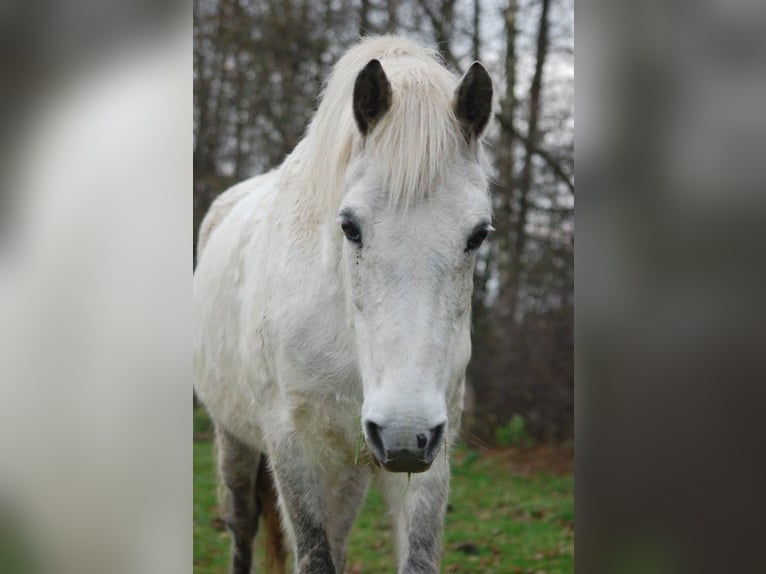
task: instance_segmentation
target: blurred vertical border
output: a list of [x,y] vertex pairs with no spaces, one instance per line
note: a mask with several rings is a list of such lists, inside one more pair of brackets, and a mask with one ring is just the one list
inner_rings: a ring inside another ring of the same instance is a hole
[[12,574],[27,572],[190,572],[192,567],[191,537],[192,511],[189,328],[191,251],[188,246],[191,215],[192,24],[191,6],[182,2],[69,0],[47,1],[6,1],[0,8],[0,379],[0,571]]
[[760,543],[764,534],[764,418],[761,411],[766,399],[762,361],[766,328],[762,298],[766,285],[762,251],[766,200],[762,168],[766,146],[766,4],[748,0],[740,2],[580,2],[576,11],[576,94],[578,187],[576,281],[576,572],[756,572],[764,569]]

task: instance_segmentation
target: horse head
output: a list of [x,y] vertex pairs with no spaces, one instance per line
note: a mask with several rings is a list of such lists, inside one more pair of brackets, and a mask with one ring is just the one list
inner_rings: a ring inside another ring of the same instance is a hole
[[390,79],[385,63],[373,58],[356,76],[353,93],[353,115],[357,131],[352,148],[338,218],[338,241],[342,241],[341,256],[348,312],[355,339],[363,390],[362,422],[367,445],[381,467],[394,472],[422,472],[428,469],[446,441],[449,413],[470,357],[470,311],[476,253],[492,227],[487,171],[483,165],[480,138],[491,116],[492,82],[484,66],[475,62],[456,86],[451,74],[425,74],[408,62],[390,64]]

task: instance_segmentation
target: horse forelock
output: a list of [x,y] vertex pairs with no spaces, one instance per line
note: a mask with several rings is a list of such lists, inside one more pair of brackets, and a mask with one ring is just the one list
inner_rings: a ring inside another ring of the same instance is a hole
[[[383,184],[390,202],[405,206],[431,194],[446,166],[456,158],[463,144],[452,104],[457,78],[442,65],[436,52],[407,39],[387,36],[367,38],[345,53],[339,60],[326,83],[319,107],[300,146],[300,155],[293,164],[300,173],[314,205],[323,211],[337,209],[342,197],[347,170],[354,146],[363,146],[365,153],[371,154],[383,177]],[[363,138],[353,119],[352,102],[354,82],[361,69],[374,57],[380,60],[393,91],[391,108],[369,134]]]

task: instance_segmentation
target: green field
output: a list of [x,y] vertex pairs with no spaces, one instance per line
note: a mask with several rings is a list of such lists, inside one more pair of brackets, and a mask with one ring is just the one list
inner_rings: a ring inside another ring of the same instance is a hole
[[[506,574],[526,573],[567,574],[573,571],[574,535],[574,483],[571,467],[572,447],[539,447],[524,451],[482,452],[460,448],[454,455],[450,503],[446,521],[442,571]],[[211,441],[197,440],[194,445],[194,574],[225,574],[228,566],[228,535],[217,516],[215,469]],[[391,532],[380,493],[373,486],[350,538],[347,574],[395,573]],[[256,540],[256,572],[264,572],[260,567],[262,549]]]

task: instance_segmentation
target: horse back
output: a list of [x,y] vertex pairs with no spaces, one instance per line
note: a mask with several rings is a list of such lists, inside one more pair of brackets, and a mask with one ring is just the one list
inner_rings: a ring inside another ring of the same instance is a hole
[[262,324],[244,319],[263,315],[252,311],[252,305],[264,303],[264,287],[257,288],[253,276],[259,273],[269,250],[254,249],[263,233],[260,229],[269,217],[278,174],[271,172],[247,180],[222,193],[212,204],[200,227],[197,266],[194,273],[193,353],[194,385],[198,397],[215,420],[252,447],[260,446],[254,438],[259,434],[255,417],[258,404],[269,399],[259,391],[268,377],[269,362],[262,360]]

